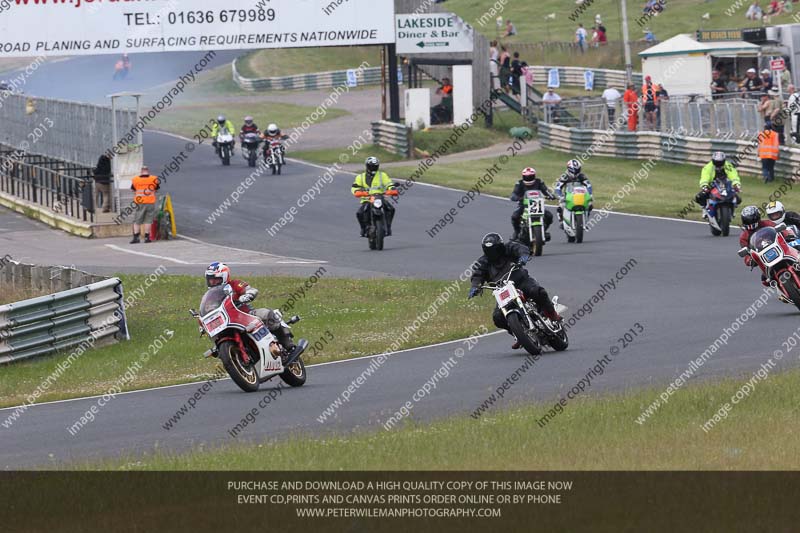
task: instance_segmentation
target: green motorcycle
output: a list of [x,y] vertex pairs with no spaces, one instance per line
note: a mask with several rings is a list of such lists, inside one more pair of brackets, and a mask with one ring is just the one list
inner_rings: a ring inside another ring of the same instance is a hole
[[582,184],[570,182],[564,185],[563,197],[564,205],[561,224],[564,231],[566,233],[568,242],[573,242],[582,243],[584,238],[585,222],[587,216],[591,205],[592,197],[591,190]]

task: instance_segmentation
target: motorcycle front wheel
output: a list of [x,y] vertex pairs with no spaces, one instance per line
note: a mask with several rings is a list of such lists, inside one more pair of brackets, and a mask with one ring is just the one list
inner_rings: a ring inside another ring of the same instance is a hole
[[541,256],[543,251],[544,242],[545,242],[544,234],[542,226],[535,226],[533,229],[534,241],[531,245],[532,251],[535,256]]
[[718,223],[721,229],[721,236],[729,236],[730,231],[730,227],[732,216],[732,211],[730,206],[726,205],[719,206],[718,217]]
[[576,235],[575,234],[575,239],[577,243],[582,243],[584,235],[584,213],[576,213],[574,219],[575,227],[574,227]]
[[306,370],[303,362],[300,358],[290,365],[280,374],[280,378],[288,385],[294,387],[299,387],[305,384],[307,377]]
[[798,287],[795,277],[790,275],[789,279],[785,282],[782,285],[788,295],[789,298],[796,307],[800,310],[800,287]]
[[219,357],[225,369],[235,383],[245,392],[254,392],[258,390],[259,386],[259,378],[254,364],[249,365],[244,365],[241,359],[242,354],[238,344],[231,341],[224,341],[219,346]]
[[530,335],[519,316],[515,313],[512,313],[506,316],[509,328],[516,338],[530,355],[537,355],[541,354],[541,347],[538,340]]
[[385,229],[383,219],[378,219],[375,224],[375,245],[377,250],[383,250],[384,246]]

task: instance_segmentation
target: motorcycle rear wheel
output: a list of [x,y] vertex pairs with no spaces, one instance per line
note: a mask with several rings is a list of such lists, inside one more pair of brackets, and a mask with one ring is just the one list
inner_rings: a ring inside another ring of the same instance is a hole
[[305,384],[307,377],[306,370],[303,361],[299,357],[299,359],[286,368],[279,376],[287,385],[294,387],[299,387]]
[[541,347],[538,340],[532,337],[529,334],[520,318],[515,312],[506,316],[509,328],[516,338],[529,354],[533,355],[537,355],[541,354]]
[[219,357],[225,369],[235,383],[245,392],[254,392],[258,390],[259,386],[259,377],[254,364],[252,364],[248,367],[244,366],[241,360],[241,355],[239,346],[235,343],[231,341],[224,341],[219,346]]

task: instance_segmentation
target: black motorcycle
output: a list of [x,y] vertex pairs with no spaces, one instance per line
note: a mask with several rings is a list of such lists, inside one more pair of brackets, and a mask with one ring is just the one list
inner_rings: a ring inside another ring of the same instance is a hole
[[356,197],[368,197],[371,205],[365,210],[367,229],[367,234],[370,250],[383,250],[387,224],[386,217],[386,211],[384,205],[386,201],[384,196],[398,196],[398,191],[391,189],[384,194],[371,194],[365,191],[356,192]]

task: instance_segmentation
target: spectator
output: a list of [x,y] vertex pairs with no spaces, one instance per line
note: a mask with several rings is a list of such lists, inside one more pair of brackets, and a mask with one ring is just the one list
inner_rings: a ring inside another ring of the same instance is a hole
[[575,42],[579,49],[581,53],[585,53],[587,44],[587,32],[584,27],[582,23],[579,23],[575,33]]
[[771,16],[776,16],[782,14],[783,10],[782,3],[777,0],[771,0],[770,5],[769,3],[767,14]]
[[642,88],[642,101],[644,105],[645,116],[645,120],[649,129],[655,129],[657,121],[657,106],[659,97],[658,94],[660,89],[658,85],[652,82],[652,78],[648,74],[645,78]]
[[615,114],[617,103],[622,97],[622,96],[618,90],[612,87],[610,83],[609,84],[602,94],[602,98],[605,100],[607,107],[608,113],[608,117],[609,125],[613,124],[615,119]]
[[490,43],[490,73],[492,77],[492,86],[495,90],[500,88],[499,69],[499,57],[498,44],[496,40]]
[[795,144],[800,143],[800,92],[796,91],[795,85],[790,84],[788,87],[789,98],[788,99],[787,109],[790,117],[791,132],[791,136]]
[[511,61],[510,56],[505,46],[501,46],[500,61],[500,82],[502,89],[508,92],[509,88],[509,84],[511,72]]
[[436,89],[436,94],[441,96],[440,103],[435,106],[431,109],[431,119],[432,124],[442,124],[451,122],[452,120],[453,103],[452,98],[453,87],[450,78],[446,77],[442,79],[440,87]]
[[140,175],[133,178],[131,189],[135,192],[134,202],[136,206],[133,228],[133,237],[131,244],[140,243],[140,229],[144,229],[145,239],[145,243],[151,242],[150,237],[150,230],[151,224],[155,216],[156,196],[156,192],[160,187],[160,183],[157,176],[150,175],[148,166],[143,166]]
[[762,92],[763,86],[763,81],[757,75],[756,68],[751,68],[746,71],[746,76],[739,85],[740,91],[745,93],[747,97],[756,98],[759,93]]
[[762,8],[760,7],[759,2],[756,0],[750,6],[747,11],[745,15],[747,19],[755,21],[761,21],[763,14]]
[[716,100],[722,97],[727,92],[727,88],[725,83],[723,79],[721,78],[719,70],[712,70],[712,81],[710,85],[711,90],[713,99]]
[[597,24],[597,33],[598,37],[597,39],[600,46],[604,46],[608,44],[607,35],[606,27],[601,24]]
[[516,95],[520,95],[520,81],[523,74],[523,68],[528,66],[526,62],[520,60],[519,52],[514,52],[513,56],[514,58],[511,64],[512,92]]
[[110,212],[112,203],[111,190],[111,182],[112,176],[111,161],[109,157],[105,155],[101,155],[98,160],[97,165],[94,170],[93,175],[95,183],[95,206],[102,206],[102,212],[106,213]]
[[779,155],[779,145],[778,134],[773,129],[771,123],[766,123],[763,132],[759,135],[758,156],[762,164],[762,175],[765,184],[773,181],[775,176],[775,164]]
[[656,116],[657,128],[660,132],[661,128],[661,110],[664,103],[669,101],[669,96],[668,92],[664,86],[660,85],[658,90],[656,94],[657,95],[656,110]]
[[628,131],[637,131],[638,125],[638,121],[639,99],[633,84],[629,84],[623,96],[623,100],[627,107]]
[[762,91],[766,92],[773,88],[773,79],[769,69],[764,69],[761,71]]
[[517,33],[516,29],[514,25],[510,20],[511,19],[507,19],[506,22],[506,30],[504,36],[505,37],[510,37],[516,35]]
[[558,122],[559,116],[560,104],[562,100],[558,94],[554,92],[554,87],[548,87],[547,92],[542,97],[542,101],[544,106],[545,116],[545,122],[551,122],[555,123]]
[[643,29],[644,36],[642,40],[644,42],[651,43],[655,43],[657,39],[653,32],[648,28],[644,30]]

